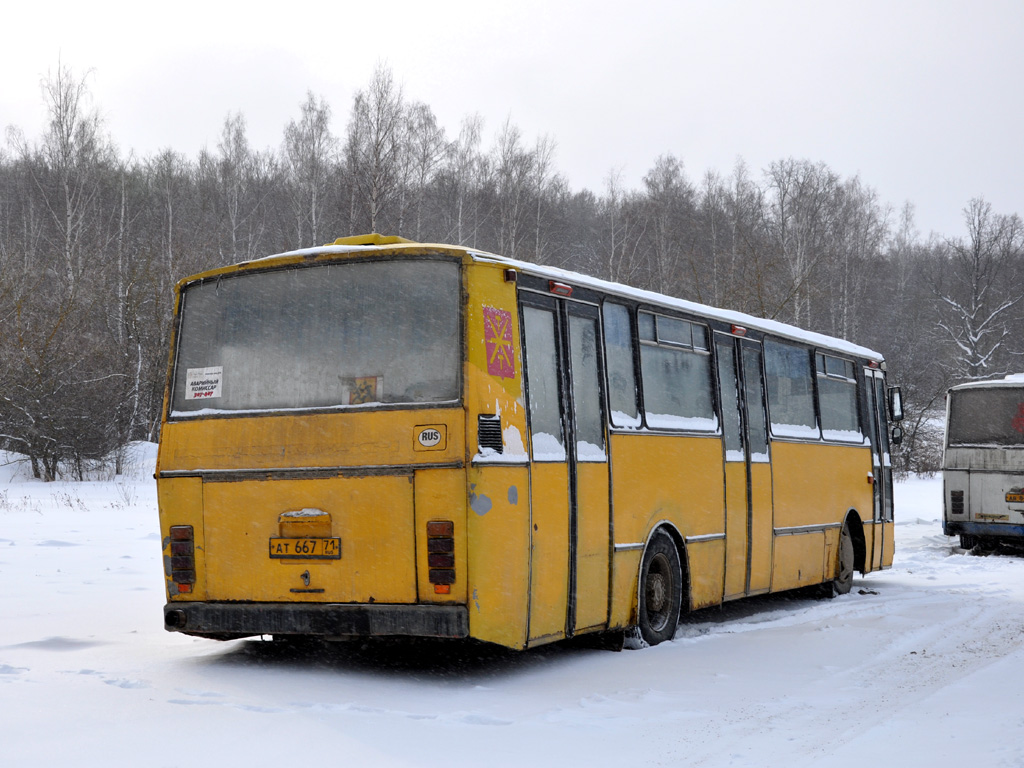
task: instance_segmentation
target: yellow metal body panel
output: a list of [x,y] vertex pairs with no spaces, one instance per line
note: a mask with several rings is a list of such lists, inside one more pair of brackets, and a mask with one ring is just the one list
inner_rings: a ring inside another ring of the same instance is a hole
[[865,522],[864,527],[870,570],[876,570],[891,567],[894,554],[894,523],[873,522],[869,520]]
[[888,568],[892,566],[894,555],[894,533],[895,531],[893,522],[883,524],[885,531],[883,553],[881,567]]
[[518,649],[526,647],[528,626],[530,563],[530,517],[529,472],[526,466],[481,465],[469,470],[469,486],[472,490],[471,509],[467,514],[468,548],[471,555],[469,571],[468,598],[470,633],[474,638]]
[[722,566],[725,556],[726,542],[723,538],[704,541],[692,542],[686,546],[686,553],[691,590],[694,594],[702,596],[702,602],[692,607],[702,607],[719,604],[722,600],[723,584],[723,573]]
[[[163,425],[158,471],[286,469],[408,465],[462,461],[465,455],[465,414],[461,408],[441,409],[278,415],[213,419],[192,419],[168,422]],[[416,451],[418,428],[425,425],[444,425],[448,431],[444,450]]]
[[748,537],[748,501],[746,464],[742,462],[727,462],[725,466],[726,492],[726,576],[724,597],[727,599],[746,595],[747,583]]
[[749,593],[752,594],[769,590],[771,586],[771,576],[773,552],[773,466],[766,463],[751,463],[750,470],[752,516],[750,550],[750,570]]
[[[193,600],[205,599],[206,592],[205,563],[205,542],[203,520],[203,490],[201,478],[188,478],[163,479],[158,485],[158,502],[165,577],[167,595],[170,599]],[[177,525],[189,525],[193,526],[194,542],[194,554],[196,566],[196,581],[191,592],[179,594],[177,585],[171,580],[169,527]]]
[[[417,597],[412,476],[386,476],[380,477],[327,478],[209,482],[204,484],[207,598],[213,600],[412,603]],[[269,538],[280,535],[279,516],[284,511],[316,507],[331,517],[332,535],[341,538],[341,559],[332,560],[274,560],[269,557]]]
[[576,607],[575,630],[604,626],[608,619],[609,565],[609,513],[608,464],[601,462],[577,464],[577,508],[576,593]]
[[[506,452],[525,462],[525,434],[526,414],[523,397],[521,349],[515,283],[504,281],[504,270],[489,264],[473,264],[464,269],[468,299],[465,312],[466,344],[465,385],[467,432],[475,437],[477,430],[477,414],[501,415]],[[470,445],[473,454],[479,454],[476,445]],[[516,434],[509,431],[512,426]]]
[[[415,516],[414,530],[416,542],[415,553],[417,592],[421,603],[465,603],[468,589],[468,567],[466,513],[466,475],[463,469],[424,469],[416,471],[414,484]],[[451,585],[450,594],[437,594],[429,578],[428,550],[426,530],[428,521],[445,520],[453,522],[455,546],[455,583]]]
[[802,587],[820,583],[825,579],[824,568],[825,537],[822,531],[817,532],[777,536],[775,542],[775,561],[772,577],[772,589],[776,591]]
[[[523,649],[527,644],[530,598],[530,558],[531,554],[530,479],[526,449],[526,411],[523,397],[522,364],[516,284],[505,279],[505,270],[498,265],[466,262],[464,275],[468,298],[464,315],[466,334],[465,389],[465,427],[468,462],[467,511],[469,587],[467,597],[471,637]],[[478,417],[482,414],[500,418],[503,447],[501,455],[481,448],[477,443]]]
[[870,522],[873,512],[873,490],[868,478],[871,468],[871,453],[868,447],[802,443],[774,442],[772,461],[775,483],[775,528],[784,528],[842,522],[849,510],[856,510],[864,522]]
[[568,591],[569,545],[569,520],[568,469],[565,463],[534,463],[531,469],[531,510],[532,528],[529,637],[531,645],[565,636]]
[[[724,479],[721,443],[719,439],[658,435],[613,434],[610,440],[615,544],[645,543],[651,530],[662,521],[671,522],[684,537],[720,534],[724,532],[725,518],[723,486]],[[702,575],[691,591],[690,608],[721,603],[724,580],[724,550],[717,561],[708,563],[711,572]],[[613,580],[612,615],[618,618],[625,614],[634,616],[638,567],[630,576],[628,589],[624,589],[625,580],[617,574]],[[621,566],[617,555],[616,570]]]
[[628,626],[635,622],[636,617],[637,585],[637,580],[641,562],[642,552],[639,548],[614,552],[612,564],[612,598],[610,602],[609,628],[619,628]]
[[867,571],[879,567],[872,560],[874,525],[870,524],[873,513],[873,486],[867,481],[871,468],[871,455],[868,447],[776,442],[773,446],[773,460],[775,483],[775,528],[781,529],[820,525],[834,525],[826,531],[775,536],[776,555],[772,576],[772,591],[800,587],[834,577],[837,571],[839,527],[850,510],[855,510],[864,524],[867,554]]

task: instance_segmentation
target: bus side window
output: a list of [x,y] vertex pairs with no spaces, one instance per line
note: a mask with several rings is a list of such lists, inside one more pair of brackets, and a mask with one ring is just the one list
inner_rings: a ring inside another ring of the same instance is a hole
[[523,318],[526,342],[526,364],[532,451],[534,461],[566,461],[566,453],[561,413],[557,338],[553,311],[524,307]]
[[646,423],[650,428],[713,432],[719,427],[712,397],[711,363],[705,327],[680,319],[640,311],[638,318],[641,344],[641,374]]
[[816,439],[820,438],[815,412],[814,393],[809,351],[804,348],[789,344],[767,340],[764,342],[766,378],[772,434],[779,436]]
[[816,361],[819,407],[824,439],[830,440],[863,443],[863,436],[859,427],[859,417],[857,405],[857,387],[854,369],[854,364],[850,361],[824,354],[817,353]]
[[641,423],[638,410],[632,338],[629,309],[623,305],[605,302],[603,308],[604,327],[611,422],[615,427],[639,427]]

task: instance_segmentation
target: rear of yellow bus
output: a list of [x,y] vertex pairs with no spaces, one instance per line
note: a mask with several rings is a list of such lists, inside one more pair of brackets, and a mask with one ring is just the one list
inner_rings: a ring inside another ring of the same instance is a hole
[[179,283],[170,369],[157,470],[161,529],[167,592],[166,629],[218,640],[258,635],[339,637],[403,635],[456,638],[468,636],[466,561],[466,417],[463,388],[463,252],[386,242],[379,238],[284,255],[202,274]]

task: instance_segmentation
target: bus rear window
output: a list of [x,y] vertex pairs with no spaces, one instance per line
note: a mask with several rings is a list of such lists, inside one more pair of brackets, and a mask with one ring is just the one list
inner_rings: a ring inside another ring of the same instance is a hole
[[171,416],[183,416],[212,411],[241,411],[374,406],[384,404],[430,404],[459,400],[459,272],[457,263],[432,260],[409,260],[320,265],[212,279],[185,289],[182,301],[182,316],[175,369]]
[[948,442],[950,446],[963,445],[1024,445],[1024,392],[1018,387],[965,389],[951,392],[948,429]]

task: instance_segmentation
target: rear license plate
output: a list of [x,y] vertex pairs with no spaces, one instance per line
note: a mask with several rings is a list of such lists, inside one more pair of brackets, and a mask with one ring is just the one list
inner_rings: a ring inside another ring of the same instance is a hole
[[269,541],[269,558],[284,559],[341,559],[341,538],[305,538],[271,537]]
[[1007,503],[1024,503],[1024,493],[1007,493],[1005,498]]

